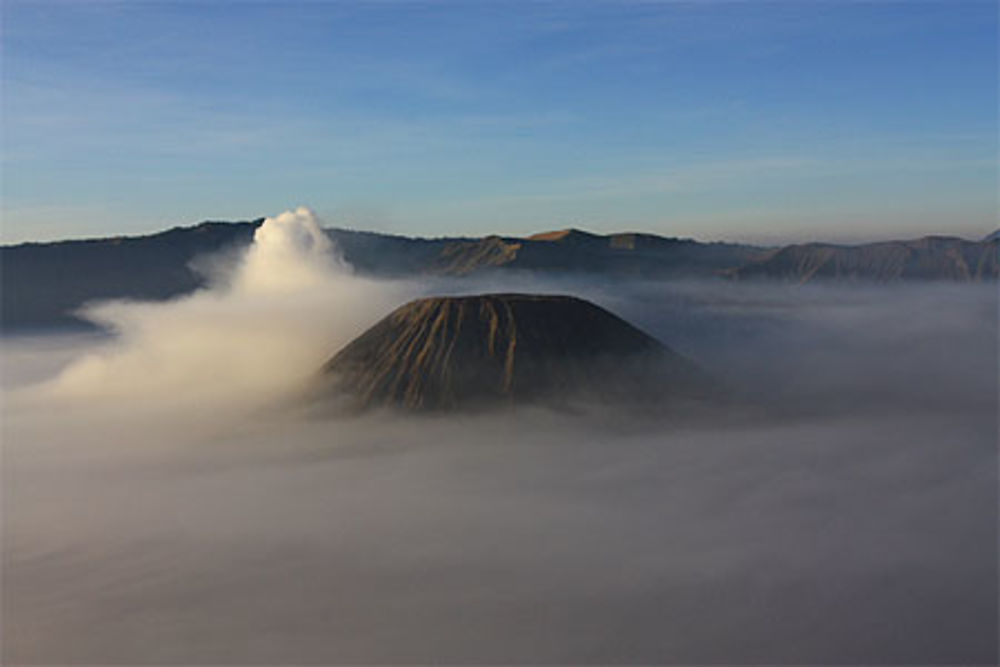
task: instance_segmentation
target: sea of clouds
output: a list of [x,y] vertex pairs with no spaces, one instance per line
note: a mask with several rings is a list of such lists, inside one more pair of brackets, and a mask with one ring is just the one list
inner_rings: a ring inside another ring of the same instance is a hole
[[[5,664],[744,663],[995,664],[997,660],[997,294],[994,286],[917,284],[886,286],[799,287],[711,282],[645,282],[516,274],[461,280],[385,281],[358,276],[332,246],[311,211],[299,209],[265,220],[248,250],[212,260],[212,286],[169,302],[93,304],[86,313],[108,333],[35,335],[3,338],[3,486],[2,657]],[[572,414],[529,409],[491,414],[418,417],[381,413],[328,419],[300,408],[295,397],[327,358],[394,307],[418,295],[494,291],[570,292],[601,304],[695,360],[733,388],[741,401],[685,421],[607,411]]]

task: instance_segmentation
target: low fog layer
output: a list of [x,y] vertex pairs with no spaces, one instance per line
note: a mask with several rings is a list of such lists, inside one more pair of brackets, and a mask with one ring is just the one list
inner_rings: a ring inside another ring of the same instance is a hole
[[[328,245],[308,210],[268,219],[248,255],[219,271],[214,289],[167,304],[105,304],[90,311],[116,335],[23,337],[4,340],[3,489],[3,657],[5,663],[744,663],[995,663],[997,658],[997,295],[990,287],[933,285],[802,289],[722,283],[615,283],[509,277],[502,282],[378,282],[359,279]],[[745,397],[742,403],[688,420],[659,421],[624,413],[565,414],[540,410],[438,419],[375,414],[353,419],[321,419],[296,409],[295,391],[325,359],[393,307],[416,295],[499,290],[570,292],[604,305],[695,360]]]

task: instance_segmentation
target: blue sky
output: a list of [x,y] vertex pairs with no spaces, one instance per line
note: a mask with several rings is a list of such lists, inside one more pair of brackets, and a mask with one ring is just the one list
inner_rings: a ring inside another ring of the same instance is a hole
[[246,219],[308,204],[329,223],[418,235],[524,233],[573,225],[597,231],[638,230],[699,238],[767,241],[811,239],[857,240],[941,233],[979,236],[997,227],[997,7],[993,0],[933,2],[272,2],[261,1],[61,2],[2,0],[3,241],[136,233],[208,219]]

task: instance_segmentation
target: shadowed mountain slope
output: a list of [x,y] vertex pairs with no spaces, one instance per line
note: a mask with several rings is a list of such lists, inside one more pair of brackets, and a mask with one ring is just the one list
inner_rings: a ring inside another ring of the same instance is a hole
[[732,271],[731,276],[737,279],[774,279],[803,283],[819,280],[891,282],[901,280],[944,280],[966,282],[972,281],[995,280],[1000,274],[1000,262],[997,239],[974,242],[954,237],[931,236],[911,241],[893,241],[850,246],[815,243],[787,246]]
[[204,285],[206,278],[193,268],[193,263],[200,257],[249,244],[256,228],[263,220],[250,222],[205,222],[193,227],[177,227],[152,235],[20,244],[0,247],[0,284],[2,291],[0,318],[3,329],[52,326],[79,326],[85,323],[72,312],[91,300],[125,298],[144,300],[161,300],[188,293]]
[[[72,312],[90,301],[120,298],[147,300],[168,299],[205,286],[207,278],[196,267],[202,258],[219,251],[247,246],[263,219],[234,223],[208,222],[149,235],[61,241],[0,246],[0,284],[3,288],[0,321],[4,330],[86,324]],[[758,249],[730,244],[710,244],[638,234],[603,236],[572,230],[541,235],[537,240],[490,236],[482,238],[419,238],[334,228],[325,230],[349,263],[361,274],[394,277],[423,274],[464,275],[493,270],[520,269],[543,272],[577,272],[635,276],[710,275],[740,264]]]
[[536,234],[525,238],[490,236],[484,238],[448,242],[431,266],[434,272],[453,275],[465,275],[485,270],[504,269],[518,269],[538,272],[595,273],[623,277],[660,278],[683,277],[690,278],[715,276],[760,255],[762,249],[753,246],[718,242],[704,243],[694,240],[635,233],[600,235],[573,229],[567,229]]
[[[429,274],[460,276],[511,270],[648,279],[704,278],[727,275],[736,279],[768,279],[799,283],[821,280],[876,282],[917,279],[959,281],[995,280],[1000,273],[996,233],[978,242],[949,237],[928,237],[913,241],[894,241],[851,246],[812,243],[769,250],[747,245],[716,242],[712,243],[640,233],[596,234],[574,229],[545,232],[524,238],[493,236],[478,238],[419,238],[335,228],[326,230],[345,258],[360,274],[395,277]],[[120,298],[158,301],[188,293],[206,285],[206,276],[196,268],[206,255],[247,246],[262,219],[238,223],[208,222],[143,236],[103,238],[0,246],[0,328],[6,331],[29,328],[85,324],[72,312],[90,301]]]
[[511,294],[491,294],[478,296],[425,298],[401,306],[337,353],[322,369],[323,381],[356,408],[387,406],[428,411],[541,401],[559,403],[576,397],[606,402],[649,402],[671,397],[704,397],[712,391],[714,383],[691,362],[608,311],[582,299],[566,296]]

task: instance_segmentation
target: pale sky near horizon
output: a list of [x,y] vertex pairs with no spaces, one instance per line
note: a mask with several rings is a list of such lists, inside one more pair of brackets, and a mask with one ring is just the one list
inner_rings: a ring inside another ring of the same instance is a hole
[[570,226],[601,232],[631,230],[715,240],[862,240],[944,233],[980,237],[997,227],[997,4],[991,0],[868,2],[828,0],[784,2],[370,2],[234,0],[96,1],[2,0],[2,242],[139,233],[211,219],[250,219],[307,204],[328,224],[416,235],[520,234]]

